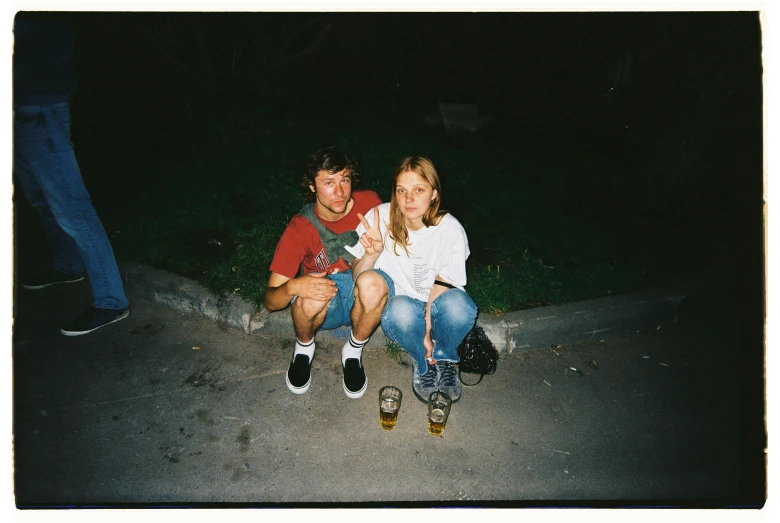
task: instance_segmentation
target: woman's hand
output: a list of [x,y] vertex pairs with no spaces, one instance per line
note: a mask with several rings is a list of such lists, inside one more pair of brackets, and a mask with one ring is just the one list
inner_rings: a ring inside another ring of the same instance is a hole
[[424,338],[423,343],[424,347],[426,350],[426,359],[430,364],[435,364],[436,362],[433,357],[434,344],[430,336],[430,332],[427,332]]
[[379,214],[378,209],[374,208],[374,223],[372,227],[361,213],[356,214],[365,228],[366,228],[366,232],[361,235],[359,240],[368,255],[376,255],[381,254],[383,247],[383,242],[380,230]]

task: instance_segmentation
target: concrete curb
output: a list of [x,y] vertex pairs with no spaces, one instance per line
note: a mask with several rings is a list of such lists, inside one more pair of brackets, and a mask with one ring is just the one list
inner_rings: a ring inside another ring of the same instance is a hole
[[[542,349],[558,345],[597,339],[602,332],[630,329],[660,328],[663,324],[676,321],[679,308],[686,295],[682,287],[667,287],[565,304],[512,312],[502,315],[480,314],[477,322],[501,353]],[[243,329],[246,334],[258,333],[272,336],[293,337],[292,321],[288,311],[271,313],[236,295],[218,297],[191,279],[135,262],[130,261],[119,264],[128,293],[144,295],[183,312],[199,314],[233,327]],[[330,331],[320,331],[317,336],[321,341],[344,341],[350,332],[346,327]],[[388,341],[380,326],[367,344],[372,348],[384,348]]]

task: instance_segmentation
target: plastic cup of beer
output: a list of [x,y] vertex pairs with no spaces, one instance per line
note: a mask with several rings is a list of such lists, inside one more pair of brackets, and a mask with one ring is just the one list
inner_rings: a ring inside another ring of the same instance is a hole
[[435,391],[430,394],[428,404],[428,429],[430,433],[435,436],[441,436],[444,430],[451,406],[452,401],[449,395],[443,392]]
[[401,390],[393,386],[386,386],[381,388],[379,392],[380,422],[381,427],[386,430],[391,430],[395,427],[402,400],[402,394]]

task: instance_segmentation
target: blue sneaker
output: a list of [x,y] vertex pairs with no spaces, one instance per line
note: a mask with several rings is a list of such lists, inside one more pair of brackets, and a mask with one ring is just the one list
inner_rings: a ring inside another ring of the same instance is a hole
[[414,393],[419,400],[427,404],[429,395],[433,392],[438,390],[437,387],[437,370],[435,365],[428,363],[426,372],[424,374],[420,375],[417,363],[413,358],[413,381],[412,385]]
[[459,377],[458,369],[455,363],[447,361],[436,362],[436,366],[438,373],[438,387],[439,391],[448,394],[452,400],[453,403],[460,399],[462,392],[462,383]]

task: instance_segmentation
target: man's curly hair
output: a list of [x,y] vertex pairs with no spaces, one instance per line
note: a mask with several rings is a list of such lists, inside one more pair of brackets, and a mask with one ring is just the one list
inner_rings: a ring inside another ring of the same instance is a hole
[[358,184],[361,177],[360,166],[356,159],[348,155],[336,146],[327,146],[316,151],[309,156],[305,172],[300,183],[302,189],[304,193],[304,198],[308,201],[313,201],[315,197],[315,193],[311,192],[310,186],[316,186],[315,179],[320,171],[324,170],[329,173],[337,173],[347,168],[351,174],[353,190]]

